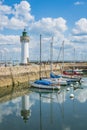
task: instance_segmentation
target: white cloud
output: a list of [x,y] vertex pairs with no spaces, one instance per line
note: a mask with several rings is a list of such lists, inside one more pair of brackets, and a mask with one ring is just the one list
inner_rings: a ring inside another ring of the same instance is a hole
[[54,34],[59,34],[65,32],[67,30],[66,21],[66,20],[61,17],[57,18],[53,18],[55,19],[51,18],[43,18],[40,20],[33,23],[32,24],[31,28],[29,29],[34,32],[35,30],[36,34],[38,31],[39,35],[41,33],[51,34],[49,35]]
[[3,28],[8,26],[8,21],[9,21],[8,17],[4,15],[0,15],[0,30],[4,29]]
[[21,1],[21,3],[19,4],[15,4],[14,8],[15,6],[15,12],[14,13],[15,17],[21,20],[22,19],[23,20],[24,18],[25,21],[29,21],[34,20],[34,15],[33,17],[30,13],[31,9],[30,4],[26,1]]
[[83,5],[85,3],[83,2],[78,1],[73,4],[75,5]]
[[31,21],[34,21],[34,16],[32,15],[31,14],[30,10],[31,12],[30,4],[26,1],[22,1],[18,4],[15,4],[13,7],[13,9],[11,6],[7,6],[7,5],[0,4],[0,28],[1,30],[5,28],[19,30],[17,29],[22,29],[27,26],[28,26],[29,22],[31,23]]
[[20,20],[13,17],[13,18],[10,19],[7,27],[5,28],[17,30],[18,29],[24,29],[25,26],[27,26],[26,21],[25,23],[22,19],[20,22]]
[[3,50],[6,54],[6,52],[9,53],[9,49],[5,48]]
[[[87,55],[86,51],[84,50],[87,50],[87,43],[86,45],[87,41],[87,19],[85,18],[81,18],[80,20],[76,21],[75,26],[72,30],[72,36],[69,37],[71,38],[69,38],[75,48],[77,48],[77,53],[79,57],[80,60],[81,58],[80,52],[81,53],[83,53],[84,55],[84,59],[86,54]],[[85,54],[84,53],[85,51]]]
[[12,50],[12,51],[17,52],[21,52],[21,48],[14,47]]
[[6,56],[8,60],[11,56],[12,59],[14,59],[16,55],[16,58],[20,59],[20,55],[21,47],[20,48],[21,44],[20,41],[20,37],[16,35],[1,35],[0,33],[0,51],[2,55],[4,61]]
[[0,4],[0,14],[5,14],[3,15],[8,14],[12,14],[12,7],[5,5]]
[[2,45],[6,44],[10,44],[8,45],[12,44],[16,44],[20,43],[20,37],[16,35],[4,35],[0,34],[0,45],[4,44]]
[[82,43],[80,45],[84,43],[87,43],[87,35],[82,35],[78,36],[72,36],[72,40],[71,38],[72,42],[78,43]]
[[75,23],[75,28],[72,30],[74,34],[87,34],[87,19],[86,18],[82,18]]

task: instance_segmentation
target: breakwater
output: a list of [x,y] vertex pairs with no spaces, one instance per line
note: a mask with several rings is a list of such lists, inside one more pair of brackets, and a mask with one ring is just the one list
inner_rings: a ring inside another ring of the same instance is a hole
[[[31,65],[19,66],[4,67],[0,67],[0,87],[8,86],[12,85],[15,86],[13,85],[18,85],[25,82],[29,83],[29,81],[33,81],[34,80],[39,79],[39,74],[40,66],[36,64],[29,64]],[[73,67],[74,66],[77,68],[84,69],[82,68],[87,69],[87,63],[77,63],[74,65],[74,63],[65,63],[64,65],[64,69],[68,69]],[[50,64],[42,64],[41,67],[41,77],[49,77],[50,73]],[[57,63],[53,64],[53,72],[54,70],[57,74],[62,72],[60,70],[61,66],[61,63],[55,64]]]

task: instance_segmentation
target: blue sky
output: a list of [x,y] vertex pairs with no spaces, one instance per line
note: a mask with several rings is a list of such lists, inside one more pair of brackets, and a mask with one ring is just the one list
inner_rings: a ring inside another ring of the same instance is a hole
[[[1,0],[0,3],[0,54],[0,59],[16,59],[20,60],[20,54],[21,50],[20,41],[20,36],[24,28],[26,28],[30,37],[29,50],[29,52],[30,60],[34,60],[39,59],[39,35],[42,34],[42,45],[43,49],[42,52],[42,56],[43,60],[49,60],[50,58],[50,47],[51,39],[52,35],[54,37],[53,50],[53,59],[57,59],[59,51],[59,49],[62,45],[62,41],[64,40],[65,60],[74,60],[74,55],[73,57],[74,49],[76,50],[76,60],[87,60],[86,56],[87,54],[87,14],[86,16],[87,8],[87,0],[21,0]],[[60,59],[62,59],[62,55],[61,53]]]

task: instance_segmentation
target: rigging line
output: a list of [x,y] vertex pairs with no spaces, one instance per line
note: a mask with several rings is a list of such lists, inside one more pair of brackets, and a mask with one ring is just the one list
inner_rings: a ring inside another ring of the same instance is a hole
[[[62,51],[63,47],[62,45],[61,45],[58,55],[57,59],[57,63],[55,67],[57,67],[60,55]],[[60,69],[61,69],[61,65],[59,64]]]
[[62,50],[62,46],[61,46],[58,54],[57,61],[58,61]]
[[[58,61],[62,50],[63,50],[63,53],[64,53],[64,41],[63,41],[59,51],[59,54],[58,54],[57,61]],[[63,54],[64,55],[64,54]]]

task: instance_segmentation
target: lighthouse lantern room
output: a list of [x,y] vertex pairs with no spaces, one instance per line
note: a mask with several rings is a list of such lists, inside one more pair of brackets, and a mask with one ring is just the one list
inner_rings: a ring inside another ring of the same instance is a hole
[[20,36],[21,48],[21,64],[24,65],[29,63],[29,41],[30,39],[28,35],[27,34],[26,29],[24,29],[23,33],[22,31],[22,36]]

